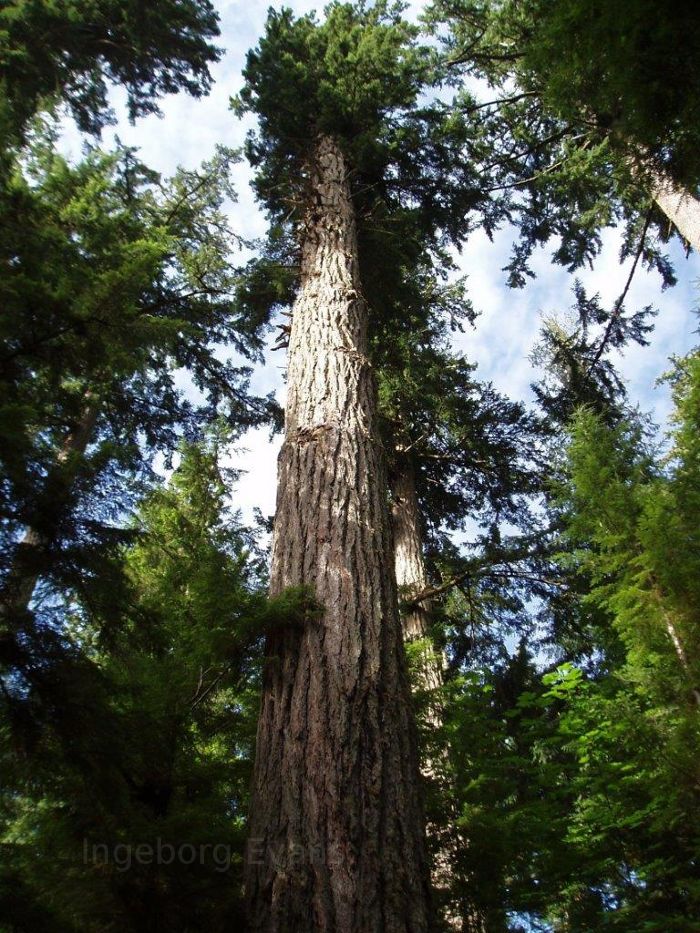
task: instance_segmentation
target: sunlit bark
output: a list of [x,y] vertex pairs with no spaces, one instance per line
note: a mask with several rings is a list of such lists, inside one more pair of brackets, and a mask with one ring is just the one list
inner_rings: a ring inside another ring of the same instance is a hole
[[257,743],[247,865],[249,933],[424,933],[428,927],[428,877],[419,794],[417,754],[397,604],[385,471],[376,437],[376,391],[367,353],[365,301],[362,296],[354,214],[343,155],[332,139],[319,138],[309,172],[309,203],[302,235],[302,275],[290,336],[285,441],[280,455],[271,588],[274,595],[295,584],[310,586],[323,611],[300,628],[281,630],[268,639]]

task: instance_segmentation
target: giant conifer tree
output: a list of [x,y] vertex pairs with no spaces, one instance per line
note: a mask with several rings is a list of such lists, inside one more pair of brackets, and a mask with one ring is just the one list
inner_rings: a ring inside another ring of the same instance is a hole
[[428,924],[427,879],[417,781],[417,763],[394,581],[386,474],[380,447],[376,393],[367,343],[379,316],[389,314],[408,263],[462,227],[466,211],[474,202],[474,185],[462,166],[450,167],[449,153],[464,126],[446,121],[444,108],[417,109],[417,94],[429,75],[432,53],[415,45],[415,31],[401,21],[398,10],[379,3],[372,8],[332,5],[322,26],[309,16],[295,21],[288,11],[270,14],[265,37],[248,58],[242,104],[259,115],[261,130],[248,149],[258,171],[256,187],[279,229],[289,225],[298,245],[298,289],[290,334],[286,438],[281,454],[272,569],[273,592],[297,583],[311,586],[322,608],[320,619],[269,640],[257,752],[248,877],[251,930],[425,930]]

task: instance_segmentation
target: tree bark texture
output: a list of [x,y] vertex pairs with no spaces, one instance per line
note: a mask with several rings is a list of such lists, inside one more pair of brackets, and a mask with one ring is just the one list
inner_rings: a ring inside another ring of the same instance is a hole
[[[401,599],[408,606],[402,614],[404,640],[408,643],[420,642],[420,652],[414,660],[414,680],[416,689],[427,694],[424,716],[427,730],[441,730],[444,720],[444,712],[440,695],[444,682],[445,657],[433,645],[430,628],[431,609],[429,600],[411,603],[412,598],[427,590],[429,585],[424,558],[420,510],[414,468],[410,459],[400,457],[392,479],[392,518],[394,538],[395,571]],[[437,911],[446,930],[457,931],[465,929],[460,905],[453,894],[454,866],[458,847],[464,843],[454,828],[456,814],[451,812],[443,825],[429,824],[427,829],[432,858],[431,877],[436,896]],[[445,766],[449,751],[445,746],[432,757],[427,755],[422,758],[421,769],[424,780],[444,787],[446,783]]]
[[310,586],[322,609],[300,629],[287,628],[268,637],[256,753],[246,871],[250,933],[422,933],[428,929],[428,880],[415,736],[396,595],[386,476],[377,440],[375,384],[367,356],[366,305],[361,292],[355,220],[344,157],[332,138],[320,137],[309,165],[309,204],[302,234],[301,288],[294,307],[290,337],[285,440],[280,454],[271,584],[273,595],[298,584]]
[[673,224],[681,235],[694,250],[700,252],[700,200],[695,196],[685,189],[678,186],[669,179],[655,172],[651,177],[651,193],[656,203]]
[[700,253],[700,200],[695,193],[678,184],[655,165],[646,150],[637,146],[625,159],[634,179],[645,187],[658,207],[692,248]]

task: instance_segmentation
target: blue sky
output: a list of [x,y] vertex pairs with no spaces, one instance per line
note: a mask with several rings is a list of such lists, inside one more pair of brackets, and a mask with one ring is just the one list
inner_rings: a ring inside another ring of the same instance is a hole
[[[512,398],[530,399],[530,383],[538,377],[528,358],[537,337],[542,315],[562,314],[572,303],[573,278],[549,261],[553,247],[539,251],[533,264],[538,277],[521,290],[508,290],[503,271],[514,235],[507,229],[500,231],[492,244],[482,233],[473,235],[459,258],[461,269],[468,277],[470,296],[480,314],[475,327],[455,336],[455,347],[478,364],[478,375]],[[139,147],[144,162],[167,175],[179,164],[192,168],[211,155],[217,143],[239,148],[254,121],[238,121],[229,111],[229,99],[239,91],[246,51],[258,42],[270,3],[266,0],[239,2],[215,2],[221,18],[222,35],[219,44],[227,50],[222,60],[213,68],[214,86],[209,97],[196,101],[183,94],[162,101],[163,118],[150,116],[130,126],[125,118],[124,96],[117,88],[111,98],[119,119],[118,125],[104,133],[103,146],[111,146],[116,131],[123,143]],[[698,289],[700,262],[694,255],[687,259],[678,243],[671,248],[679,285],[662,293],[658,276],[638,270],[626,306],[630,308],[653,304],[660,310],[650,348],[630,347],[619,361],[619,368],[628,384],[631,399],[663,424],[670,410],[668,388],[654,385],[673,354],[683,354],[696,343]],[[267,515],[274,511],[278,440],[270,444],[266,430],[250,432],[245,441],[246,450],[236,454],[233,463],[247,471],[238,486],[236,498],[247,518],[256,505]],[[605,248],[594,270],[578,274],[589,291],[599,293],[608,308],[623,289],[629,270],[618,263],[619,239],[614,230],[605,234]],[[244,163],[234,171],[239,201],[231,207],[232,229],[248,239],[265,233],[265,219],[255,203],[249,184],[251,174]],[[254,387],[264,393],[274,388],[283,402],[283,353],[270,354],[266,365],[255,373]],[[83,142],[71,124],[66,124],[62,140],[62,149],[77,159]],[[286,2],[298,14],[322,8],[308,0]],[[408,14],[416,15],[423,3],[411,3]]]

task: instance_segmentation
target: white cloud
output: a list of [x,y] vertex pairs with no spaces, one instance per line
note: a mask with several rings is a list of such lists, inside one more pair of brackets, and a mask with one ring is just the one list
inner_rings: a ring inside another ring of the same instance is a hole
[[[478,377],[492,382],[501,391],[513,398],[531,399],[530,383],[539,377],[527,357],[537,339],[543,315],[561,314],[573,305],[572,286],[578,276],[590,295],[599,293],[604,306],[611,308],[623,290],[629,274],[631,260],[619,265],[620,235],[613,229],[603,234],[603,250],[593,270],[583,269],[573,276],[551,262],[551,249],[540,249],[534,255],[532,265],[537,277],[520,290],[506,289],[503,268],[508,258],[515,231],[507,228],[497,233],[492,244],[482,232],[476,233],[467,244],[459,261],[460,271],[468,275],[469,293],[476,309],[481,312],[474,330],[469,329],[455,339],[455,346],[478,364]],[[627,311],[651,305],[659,310],[649,347],[630,344],[615,362],[627,385],[631,402],[650,412],[659,424],[664,424],[670,411],[670,393],[667,385],[656,386],[656,381],[668,368],[669,357],[686,353],[696,342],[698,297],[697,282],[700,278],[700,259],[695,255],[687,258],[679,244],[671,244],[670,251],[678,275],[678,286],[662,291],[659,274],[638,268],[625,303]]]

